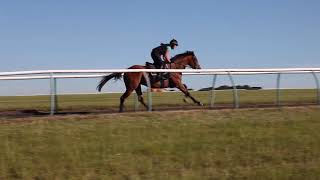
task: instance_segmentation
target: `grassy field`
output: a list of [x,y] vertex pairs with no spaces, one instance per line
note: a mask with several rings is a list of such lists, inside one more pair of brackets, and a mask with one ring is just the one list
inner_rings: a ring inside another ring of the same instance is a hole
[[280,179],[320,179],[320,111],[319,107],[292,107],[288,108],[221,110],[184,111],[168,112],[109,114],[75,115],[47,117],[34,117],[0,121],[0,179],[135,179]]
[[[120,94],[99,94],[95,95],[58,95],[58,105],[60,111],[80,111],[91,112],[103,110],[114,112],[118,111],[119,100]],[[27,109],[34,109],[42,111],[49,111],[50,100],[50,96],[35,96],[13,97],[0,97],[0,111],[22,110]],[[245,90],[239,92],[240,105],[249,105],[275,104],[276,98],[276,90]],[[164,108],[176,107],[181,108],[186,108],[195,106],[192,103],[186,104],[182,101],[183,97],[183,94],[179,92],[172,92],[168,93],[153,93],[153,100],[154,108],[160,110]],[[281,98],[282,104],[293,104],[316,103],[316,89],[310,89],[308,90],[281,90]],[[233,96],[232,91],[216,91],[216,106],[226,106],[233,107]],[[210,92],[192,92],[192,95],[203,102],[207,107],[210,103],[209,102]],[[133,110],[134,106],[133,96],[131,96],[126,103],[126,108],[129,112]],[[139,110],[145,110],[141,105]],[[147,102],[147,96],[145,93],[145,99]]]

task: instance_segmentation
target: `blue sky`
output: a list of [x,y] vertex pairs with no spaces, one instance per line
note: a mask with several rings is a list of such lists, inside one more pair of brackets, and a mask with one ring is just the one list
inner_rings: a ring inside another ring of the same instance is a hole
[[[179,53],[189,50],[194,50],[203,68],[252,68],[285,67],[320,67],[320,0],[270,0],[266,1],[252,0],[234,0],[170,1],[134,0],[130,1],[118,0],[103,1],[99,0],[86,1],[76,0],[56,1],[36,0],[25,1],[11,0],[0,2],[0,71],[36,70],[43,69],[100,69],[125,68],[133,64],[141,64],[150,59],[150,51],[154,47],[173,38],[179,40],[180,46],[174,53]],[[39,81],[0,81],[0,95],[43,93],[47,93],[47,80]],[[61,80],[60,92],[94,92],[97,79],[90,80]],[[237,77],[238,82],[267,87],[273,87],[275,80],[267,77]],[[286,79],[288,87],[314,87],[314,83],[307,74],[306,77],[296,76]],[[193,77],[186,79],[190,86],[196,88],[211,85],[207,78]],[[119,83],[112,87],[108,87],[106,91],[117,91],[123,86]],[[221,84],[228,84],[221,79]]]

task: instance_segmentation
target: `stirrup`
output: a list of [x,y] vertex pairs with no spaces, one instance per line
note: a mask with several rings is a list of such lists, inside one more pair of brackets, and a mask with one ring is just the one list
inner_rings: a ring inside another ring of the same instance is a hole
[[163,78],[168,79],[169,77],[169,72],[164,72],[162,75]]

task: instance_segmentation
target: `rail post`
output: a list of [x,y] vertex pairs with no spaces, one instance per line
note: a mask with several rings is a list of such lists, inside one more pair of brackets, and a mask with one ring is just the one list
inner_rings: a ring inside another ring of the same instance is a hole
[[277,85],[276,90],[277,90],[276,95],[276,105],[279,106],[281,105],[281,101],[280,98],[281,94],[280,91],[281,73],[278,73],[277,76],[277,83],[276,87]]
[[212,86],[209,102],[210,102],[210,108],[213,108],[214,107],[215,99],[215,86],[217,78],[217,74],[216,73],[213,77]]
[[52,73],[50,73],[50,94],[51,98],[50,103],[51,101],[50,111],[50,115],[54,115],[57,111],[57,80],[58,79],[54,78],[54,74]]
[[233,79],[233,77],[231,73],[232,72],[228,72],[228,75],[230,80],[233,87],[234,104],[234,108],[239,108],[239,98],[237,89]]
[[151,87],[152,89],[150,79],[148,75],[148,73],[144,72],[143,73],[144,77],[146,81],[148,88],[147,87],[148,101],[148,111],[151,112],[152,110],[152,96]]
[[316,89],[317,93],[317,104],[320,105],[320,85],[319,80],[316,73],[313,71],[312,70],[312,74],[314,78],[316,85],[317,91]]

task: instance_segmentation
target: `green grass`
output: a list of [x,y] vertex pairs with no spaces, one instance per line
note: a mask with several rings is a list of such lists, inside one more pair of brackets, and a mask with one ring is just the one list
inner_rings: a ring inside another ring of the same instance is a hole
[[59,116],[49,117],[38,117],[0,121],[0,179],[162,179],[320,179],[320,111],[318,107],[298,108],[265,109],[215,110],[168,112],[109,114]]
[[[95,95],[58,95],[58,105],[60,111],[84,111],[107,110],[116,112],[118,109],[120,94],[99,94]],[[50,106],[50,96],[25,96],[23,97],[0,97],[0,111],[12,110],[33,109],[44,111],[48,111]],[[253,90],[251,91],[239,91],[240,106],[246,104],[253,104],[257,105],[262,104],[275,104],[276,96],[276,90]],[[308,89],[306,90],[281,90],[281,100],[283,104],[287,104],[316,103],[316,89]],[[182,99],[184,97],[182,93],[153,93],[153,98],[154,108],[158,109],[170,107],[181,107],[183,108],[193,106],[190,100],[188,104],[183,103]],[[216,105],[226,105],[232,107],[233,103],[233,96],[232,91],[216,91]],[[210,92],[191,92],[192,95],[203,102],[207,106],[210,104],[209,100]],[[133,96],[131,96],[126,103],[127,110],[133,110],[134,105]],[[140,111],[145,109],[140,105]],[[147,95],[145,94],[145,101],[147,101]]]

